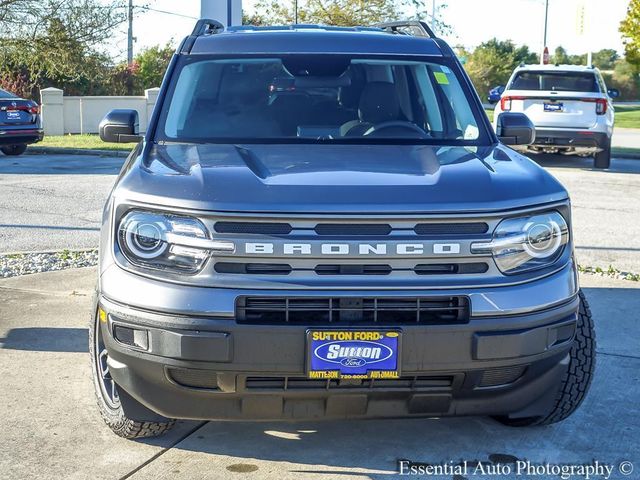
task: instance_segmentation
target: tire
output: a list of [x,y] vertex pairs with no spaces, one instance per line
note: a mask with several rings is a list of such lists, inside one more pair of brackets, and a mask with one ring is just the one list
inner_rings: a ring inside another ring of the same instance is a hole
[[560,387],[552,408],[544,416],[512,419],[505,417],[497,417],[496,419],[506,425],[517,427],[547,425],[559,422],[570,416],[581,404],[589,390],[595,368],[595,352],[596,346],[594,326],[591,312],[584,294],[580,291],[580,302],[575,340],[570,352],[570,362],[567,370],[562,379]]
[[[97,301],[94,302],[89,330],[89,349],[91,360],[91,372],[99,411],[107,426],[116,434],[127,439],[146,438],[162,435],[171,429],[175,423],[175,419],[165,422],[140,421],[127,417],[124,411],[118,395],[118,387],[108,372],[108,368],[104,368],[108,356],[102,340],[102,323],[99,319]],[[128,402],[137,402],[129,397]],[[110,384],[110,388],[106,388],[105,384]]]
[[23,154],[26,150],[28,145],[24,144],[19,144],[17,145],[8,145],[0,147],[0,149],[5,155],[10,156],[15,156]]
[[594,168],[599,169],[607,169],[610,167],[611,159],[611,144],[607,142],[607,144],[602,151],[595,154],[594,159]]

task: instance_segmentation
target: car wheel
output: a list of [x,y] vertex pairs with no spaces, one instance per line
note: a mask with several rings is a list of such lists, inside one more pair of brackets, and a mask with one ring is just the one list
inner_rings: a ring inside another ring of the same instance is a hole
[[611,146],[609,142],[601,152],[596,153],[594,159],[594,167],[597,169],[606,169],[610,167],[611,157]]
[[[164,434],[173,427],[175,421],[159,422],[141,421],[127,417],[123,409],[117,385],[110,374],[108,364],[108,354],[103,339],[102,330],[108,324],[101,322],[96,299],[92,313],[89,331],[89,346],[92,376],[99,410],[104,421],[113,432],[122,437],[130,439],[153,437]],[[129,397],[128,402],[136,402]]]
[[20,145],[9,145],[0,147],[0,150],[6,155],[11,156],[15,156],[23,154],[26,150],[27,149],[27,145],[23,144],[18,144]]
[[584,294],[580,291],[580,303],[575,337],[573,345],[570,351],[570,362],[567,370],[563,377],[559,390],[552,408],[544,416],[512,419],[508,417],[496,417],[497,420],[504,424],[515,427],[545,425],[552,424],[563,420],[570,416],[580,405],[588,392],[592,379],[595,367],[595,350],[596,346],[594,326],[591,312]]

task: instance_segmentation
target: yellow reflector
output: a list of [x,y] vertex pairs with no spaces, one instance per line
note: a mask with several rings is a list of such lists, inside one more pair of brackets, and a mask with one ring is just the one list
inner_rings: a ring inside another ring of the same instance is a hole
[[101,308],[99,308],[99,318],[102,323],[106,323],[107,321],[107,315],[105,311]]

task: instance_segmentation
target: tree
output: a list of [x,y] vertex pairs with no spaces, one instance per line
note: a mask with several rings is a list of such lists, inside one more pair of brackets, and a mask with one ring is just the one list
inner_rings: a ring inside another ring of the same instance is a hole
[[640,0],[630,0],[625,19],[621,22],[619,30],[622,35],[625,48],[625,55],[628,62],[640,66]]
[[107,73],[108,57],[98,51],[97,47],[112,34],[113,28],[122,21],[124,11],[121,4],[116,0],[0,0],[0,41],[2,45],[0,52],[0,85],[12,85],[19,88],[16,93],[26,96],[36,96],[39,86],[62,86],[70,93],[103,93],[102,81]]
[[[430,20],[426,0],[308,0],[304,1],[300,0],[298,8],[298,23],[323,24],[329,25],[348,26],[360,25],[366,26],[385,21],[390,21],[408,17]],[[246,16],[244,20],[247,23],[262,25],[285,24],[291,24],[295,22],[294,8],[291,1],[259,0],[255,6],[253,15]],[[450,30],[449,26],[440,21],[436,21],[432,26],[436,31],[443,32]],[[439,10],[444,9],[446,5],[439,6]]]
[[554,63],[559,64],[570,64],[570,60],[569,55],[568,55],[566,50],[561,46],[557,46],[554,52]]
[[618,52],[614,49],[602,49],[592,54],[592,59],[593,65],[602,70],[610,70],[614,69],[616,62],[619,58]]
[[174,52],[174,48],[168,43],[164,46],[155,46],[142,50],[135,58],[135,63],[139,66],[136,74],[139,85],[142,90],[149,88],[159,87],[162,81],[167,68]]
[[476,89],[482,96],[492,88],[498,85],[505,85],[515,67],[522,63],[528,64],[539,62],[536,54],[531,52],[526,45],[518,47],[511,41],[501,41],[495,38],[481,44],[468,56],[465,67]]

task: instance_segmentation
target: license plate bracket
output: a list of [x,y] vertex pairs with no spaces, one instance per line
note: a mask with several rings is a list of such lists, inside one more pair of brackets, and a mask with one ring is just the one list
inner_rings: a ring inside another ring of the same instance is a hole
[[311,379],[368,379],[398,378],[400,374],[401,331],[397,329],[308,329],[307,334],[307,377]]

